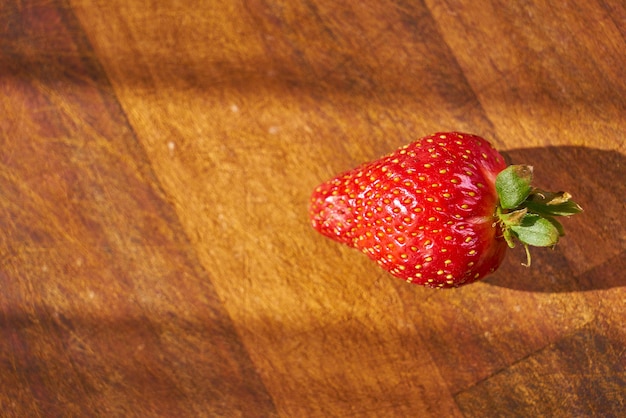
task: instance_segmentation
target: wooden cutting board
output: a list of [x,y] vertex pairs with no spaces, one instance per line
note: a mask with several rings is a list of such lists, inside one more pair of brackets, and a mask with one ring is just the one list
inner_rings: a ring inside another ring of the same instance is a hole
[[[392,1],[269,0],[148,2],[112,0],[3,1],[0,30],[0,227],[0,415],[10,417],[86,416],[121,417],[342,417],[619,416],[626,407],[626,220],[626,141],[626,8],[618,2],[590,1],[501,3],[461,0],[412,2]],[[524,250],[514,249],[500,269],[484,281],[456,290],[436,291],[407,284],[388,275],[361,254],[323,238],[308,225],[307,202],[313,187],[335,174],[389,152],[419,136],[450,129],[481,134],[515,162],[534,164],[538,186],[568,189],[586,212],[564,223],[569,233],[554,250],[535,250],[532,269],[523,268]]]

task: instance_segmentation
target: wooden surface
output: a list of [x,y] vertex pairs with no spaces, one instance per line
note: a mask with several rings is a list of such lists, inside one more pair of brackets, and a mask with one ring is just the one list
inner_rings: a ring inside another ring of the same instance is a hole
[[[0,345],[0,415],[4,417],[271,417],[538,417],[619,416],[626,407],[626,184],[626,9],[621,1],[600,0],[502,2],[458,0],[433,1],[235,0],[157,2],[129,0],[8,0],[0,3]],[[345,169],[388,152],[418,136],[441,130],[459,130],[482,134],[514,161],[534,164],[539,185],[568,189],[585,209],[584,214],[565,222],[569,234],[555,250],[535,250],[532,269],[522,268],[523,251],[513,250],[498,273],[482,282],[456,290],[437,291],[409,285],[381,271],[363,255],[321,237],[308,226],[308,195],[318,183]]]

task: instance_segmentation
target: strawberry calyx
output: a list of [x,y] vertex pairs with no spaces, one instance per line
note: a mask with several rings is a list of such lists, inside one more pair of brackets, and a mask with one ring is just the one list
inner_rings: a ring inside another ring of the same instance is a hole
[[519,240],[524,246],[527,258],[526,266],[530,266],[531,260],[529,246],[552,247],[556,245],[560,237],[564,235],[564,227],[554,218],[560,216],[569,216],[582,212],[582,208],[571,199],[571,195],[566,192],[547,192],[532,186],[533,167],[526,165],[511,165],[499,173],[496,179],[495,185],[499,200],[499,204],[496,209],[496,216],[505,240],[510,248],[515,247],[515,240]]

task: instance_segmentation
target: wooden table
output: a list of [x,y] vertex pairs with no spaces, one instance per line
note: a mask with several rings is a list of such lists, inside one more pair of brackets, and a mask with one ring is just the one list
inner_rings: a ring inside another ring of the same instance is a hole
[[[0,6],[0,256],[0,414],[4,417],[463,417],[613,417],[626,409],[626,142],[626,9],[623,2],[607,0],[496,2],[484,1],[264,0],[166,1],[100,0],[6,0]],[[388,275],[361,254],[323,238],[308,225],[308,198],[315,185],[339,172],[387,153],[416,137],[450,129],[482,134],[514,161],[534,164],[538,184],[569,190],[586,211],[565,223],[569,235],[553,250],[535,250],[532,269],[523,268],[524,250],[513,249],[501,269],[484,281],[456,290],[437,291],[407,284]]]

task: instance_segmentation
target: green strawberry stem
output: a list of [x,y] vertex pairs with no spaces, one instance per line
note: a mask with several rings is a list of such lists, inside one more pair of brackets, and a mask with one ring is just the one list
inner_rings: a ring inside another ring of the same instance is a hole
[[554,218],[558,216],[569,216],[582,212],[582,208],[571,199],[571,195],[566,192],[548,192],[532,187],[533,167],[525,165],[511,165],[498,174],[495,185],[499,199],[496,215],[503,232],[503,236],[510,248],[514,248],[516,239],[520,241],[524,246],[528,261],[523,265],[530,266],[532,260],[528,246],[553,247],[564,234],[563,226]]

